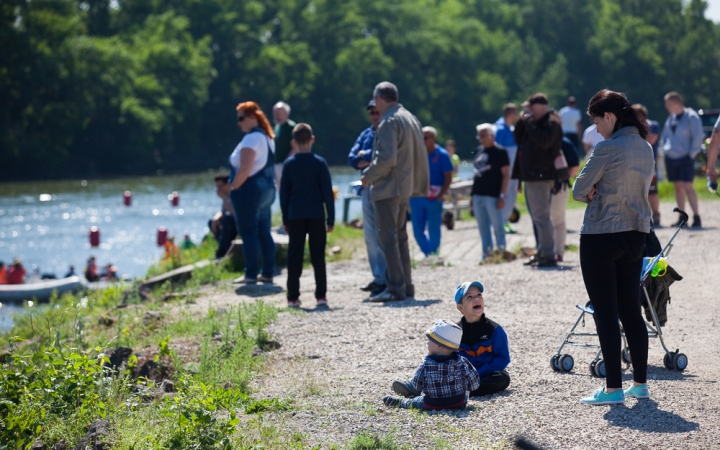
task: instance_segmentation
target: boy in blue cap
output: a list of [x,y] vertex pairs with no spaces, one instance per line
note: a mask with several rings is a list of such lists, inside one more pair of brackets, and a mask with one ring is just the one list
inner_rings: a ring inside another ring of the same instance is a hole
[[457,308],[464,317],[457,323],[463,331],[462,338],[459,348],[459,353],[470,361],[475,368],[481,380],[480,388],[471,392],[470,396],[480,396],[492,394],[506,389],[510,383],[510,376],[505,370],[510,361],[507,335],[502,327],[485,316],[485,307],[483,295],[484,289],[483,285],[477,281],[463,283],[456,288],[455,299]]

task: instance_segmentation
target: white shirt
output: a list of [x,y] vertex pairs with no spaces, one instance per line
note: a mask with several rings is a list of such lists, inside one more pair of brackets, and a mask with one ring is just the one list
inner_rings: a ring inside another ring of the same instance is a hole
[[603,136],[597,131],[597,125],[593,124],[587,128],[583,133],[582,142],[590,145],[590,151],[592,151],[598,143],[604,140]]
[[582,121],[582,116],[579,110],[575,107],[565,106],[558,111],[562,121],[562,129],[564,134],[571,133],[577,133],[577,123]]
[[230,157],[230,163],[238,172],[240,168],[240,151],[244,148],[249,148],[255,151],[255,158],[249,176],[253,176],[265,167],[267,162],[268,150],[268,143],[274,155],[275,150],[274,141],[268,137],[263,133],[257,131],[246,134],[242,140],[233,151]]

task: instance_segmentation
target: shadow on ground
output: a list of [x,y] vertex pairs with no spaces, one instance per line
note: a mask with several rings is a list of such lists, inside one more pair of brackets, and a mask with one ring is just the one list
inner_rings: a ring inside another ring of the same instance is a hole
[[652,400],[639,400],[635,405],[630,408],[623,405],[613,407],[604,415],[604,419],[614,426],[649,432],[668,433],[683,433],[697,430],[699,427],[698,423],[689,421],[674,413],[658,409],[658,403]]
[[[397,301],[393,301],[378,303],[376,304],[386,307],[396,308],[417,307],[426,307],[438,303],[442,303],[441,299],[420,300],[413,298],[408,298],[408,299]],[[366,299],[362,301],[365,303],[373,303]]]
[[238,295],[243,295],[254,298],[259,297],[276,294],[281,292],[284,290],[281,286],[273,284],[261,284],[251,285],[243,285],[237,288],[234,292]]

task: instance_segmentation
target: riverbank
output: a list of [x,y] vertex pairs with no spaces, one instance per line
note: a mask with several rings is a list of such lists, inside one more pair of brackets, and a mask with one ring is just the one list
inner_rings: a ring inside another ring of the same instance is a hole
[[[29,443],[39,436],[51,446],[64,439],[70,449],[87,433],[87,425],[103,419],[110,448],[185,448],[195,444],[210,448],[243,448],[261,445],[265,448],[507,448],[519,434],[547,448],[606,448],[624,446],[710,448],[720,442],[720,394],[713,388],[720,363],[715,319],[720,312],[712,294],[712,274],[720,270],[720,261],[707,249],[720,247],[718,202],[701,202],[705,230],[682,230],[671,254],[671,264],[686,279],[673,285],[668,325],[664,330],[668,345],[688,355],[689,365],[685,373],[664,370],[658,341],[650,340],[650,369],[651,401],[627,401],[625,406],[589,408],[576,401],[603,383],[585,368],[593,356],[589,350],[570,349],[576,363],[573,372],[564,375],[550,370],[549,360],[578,314],[573,305],[586,302],[576,250],[568,252],[560,270],[538,270],[522,266],[522,261],[478,266],[479,241],[474,221],[459,221],[454,231],[443,230],[442,263],[424,260],[414,248],[416,298],[387,304],[369,304],[358,288],[370,280],[362,244],[353,251],[344,249],[328,267],[330,308],[316,308],[312,296],[314,287],[312,271],[306,269],[301,280],[304,305],[298,310],[285,308],[284,273],[271,285],[233,286],[229,279],[237,274],[223,266],[207,266],[184,285],[159,287],[144,298],[116,287],[83,298],[65,297],[15,328],[27,341],[14,343],[14,355],[29,354],[15,364],[17,375],[3,378],[2,392],[13,392],[15,405],[0,404],[0,418],[14,418]],[[430,415],[385,408],[379,399],[390,393],[391,380],[410,377],[426,351],[423,332],[437,318],[459,319],[451,298],[455,285],[473,278],[485,283],[488,315],[505,327],[510,339],[512,383],[507,391],[487,398],[472,398],[467,409]],[[532,246],[532,231],[526,215],[517,226],[519,233],[509,236],[508,248]],[[568,211],[569,244],[576,249],[582,210]],[[101,377],[103,364],[116,371],[116,376]],[[664,243],[673,231],[665,227],[657,233]],[[663,203],[662,216],[670,219],[672,205]],[[35,397],[26,396],[25,385]]]
[[[4,402],[0,402],[0,441],[14,448],[35,443],[37,448],[72,448],[86,436],[89,424],[102,431],[100,439],[110,443],[112,449],[158,448],[244,448],[260,444],[281,447],[299,448],[293,433],[283,433],[261,420],[263,412],[293,409],[293,401],[255,400],[249,382],[263,364],[267,353],[280,346],[267,335],[267,325],[276,318],[279,309],[250,293],[255,289],[283,290],[279,285],[237,287],[230,282],[240,274],[229,259],[221,264],[210,264],[195,270],[189,282],[173,285],[167,283],[148,292],[134,286],[118,285],[80,297],[69,295],[54,299],[42,309],[31,308],[18,319],[12,331],[0,336],[1,359],[7,371],[0,384]],[[327,259],[332,262],[349,258],[362,243],[362,231],[339,225],[328,240],[330,247],[340,247]],[[172,269],[176,264],[194,261],[207,253],[212,242],[183,255],[182,260],[161,262],[152,269],[156,273]],[[245,299],[223,306],[208,301],[215,295],[230,295]]]

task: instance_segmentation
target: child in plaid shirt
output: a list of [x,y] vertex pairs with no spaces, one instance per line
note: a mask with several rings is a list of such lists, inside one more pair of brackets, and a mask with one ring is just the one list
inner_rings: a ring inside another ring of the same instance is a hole
[[457,325],[443,318],[434,324],[424,334],[428,337],[428,354],[416,371],[412,380],[406,382],[394,381],[391,388],[406,399],[394,396],[387,396],[383,398],[384,405],[391,407],[412,408],[427,410],[436,410],[464,408],[468,397],[468,392],[478,389],[480,385],[480,379],[477,372],[467,359],[457,353],[462,335],[462,329]]

